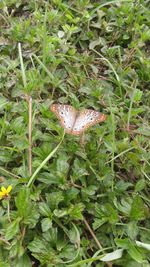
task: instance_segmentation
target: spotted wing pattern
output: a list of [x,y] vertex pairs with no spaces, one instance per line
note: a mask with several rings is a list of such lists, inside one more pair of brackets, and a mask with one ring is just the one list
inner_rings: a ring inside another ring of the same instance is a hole
[[72,134],[76,135],[80,135],[83,132],[88,128],[91,126],[101,122],[105,120],[107,116],[97,111],[92,110],[88,109],[84,109],[86,110],[81,111],[75,121],[74,126],[73,124]]
[[86,109],[80,112],[76,111],[73,107],[69,105],[53,104],[51,107],[51,111],[55,113],[57,117],[60,121],[61,125],[65,130],[65,132],[74,135],[79,135],[91,126],[103,121],[106,119],[106,115],[103,114],[97,111]]
[[52,104],[50,108],[52,112],[54,112],[57,117],[60,121],[61,126],[64,128],[66,133],[70,133],[71,134],[73,126],[75,122],[77,113],[75,109],[72,106],[68,105],[56,104]]

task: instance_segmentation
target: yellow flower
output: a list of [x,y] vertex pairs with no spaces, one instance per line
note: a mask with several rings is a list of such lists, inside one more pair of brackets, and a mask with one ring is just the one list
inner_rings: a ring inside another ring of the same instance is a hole
[[11,190],[12,190],[12,186],[10,184],[6,189],[3,185],[1,188],[0,193],[0,199],[3,199],[8,197]]

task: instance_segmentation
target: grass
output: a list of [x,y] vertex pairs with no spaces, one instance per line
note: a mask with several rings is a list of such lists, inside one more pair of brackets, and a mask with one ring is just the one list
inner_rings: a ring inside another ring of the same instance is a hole
[[[8,267],[12,266],[23,267],[53,267],[79,266],[86,267],[149,267],[150,257],[149,213],[150,205],[149,195],[150,175],[150,146],[149,142],[150,132],[149,124],[150,114],[150,93],[149,89],[150,73],[149,47],[150,33],[149,27],[150,5],[148,0],[128,1],[92,1],[88,0],[70,1],[55,0],[49,1],[27,1],[5,0],[0,3],[1,32],[0,43],[0,146],[1,150],[0,159],[0,184],[7,189],[10,184],[13,190],[1,199],[0,214],[0,267]],[[90,128],[82,138],[66,134],[50,109],[52,102],[71,105],[78,109],[89,108],[105,113],[107,117],[106,121]]]

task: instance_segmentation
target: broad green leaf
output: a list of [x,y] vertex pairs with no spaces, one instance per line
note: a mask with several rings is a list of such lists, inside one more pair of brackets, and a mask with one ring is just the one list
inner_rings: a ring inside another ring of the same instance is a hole
[[14,238],[11,243],[11,248],[9,254],[10,252],[10,257],[13,258],[18,258],[22,257],[22,256],[25,252],[25,248],[23,247],[22,240],[17,238]]
[[136,89],[134,93],[134,102],[136,102],[140,101],[143,94],[143,92],[141,90],[137,89]]
[[53,247],[57,244],[58,238],[58,229],[55,227],[56,228],[52,227],[47,231],[48,232],[43,233],[43,236],[46,241],[48,241],[48,244],[49,242],[52,246]]
[[121,212],[126,215],[129,215],[131,210],[132,200],[131,198],[126,198],[122,197],[120,203],[115,197],[114,202],[114,204],[120,212]]
[[123,249],[118,249],[110,253],[107,253],[103,258],[102,256],[101,261],[107,262],[115,260],[121,258],[123,253]]
[[42,231],[45,232],[50,228],[52,227],[52,220],[49,218],[45,218],[41,221]]
[[5,98],[1,93],[0,95],[0,110],[3,110],[6,105],[8,102],[7,98]]
[[53,210],[58,207],[58,204],[64,200],[63,192],[59,191],[57,192],[53,192],[49,194],[47,194],[46,198],[49,204],[51,210]]
[[28,248],[31,252],[37,253],[41,253],[42,251],[42,253],[47,251],[46,242],[39,237],[35,237],[33,241],[29,243]]
[[137,192],[141,191],[145,188],[146,184],[145,180],[143,179],[141,179],[136,183],[135,188],[136,193]]
[[16,206],[18,211],[18,215],[23,219],[25,224],[27,224],[32,228],[34,227],[38,220],[39,216],[38,209],[37,211],[36,205],[32,200],[31,202],[30,195],[30,189],[28,188],[22,188],[19,192],[16,198]]
[[29,188],[22,188],[19,192],[16,198],[16,205],[18,212],[19,216],[23,218],[27,217],[30,211],[29,209],[31,205],[30,202],[30,192]]
[[54,215],[59,218],[63,217],[67,215],[68,215],[68,209],[55,209],[54,211]]
[[140,241],[136,241],[136,245],[139,247],[145,248],[146,249],[150,251],[150,244],[141,242]]
[[27,254],[24,254],[23,256],[17,259],[13,262],[14,266],[19,267],[32,267],[32,262]]
[[132,258],[136,261],[140,263],[141,262],[143,262],[143,256],[136,246],[135,247],[134,243],[131,243],[131,241],[127,239],[116,239],[115,241],[118,246],[123,248],[124,250],[125,248],[131,257]]
[[69,236],[70,240],[73,244],[76,244],[79,248],[80,242],[80,234],[78,229],[75,224],[72,223],[72,227],[73,226],[70,231],[68,231]]
[[136,221],[132,221],[128,223],[127,226],[127,233],[130,239],[131,238],[132,240],[136,240],[135,239],[139,232],[139,227],[138,229],[137,222]]
[[69,204],[71,200],[76,199],[79,193],[80,193],[79,189],[72,187],[74,188],[69,188],[69,189],[65,191],[64,199],[67,205],[67,202]]
[[140,263],[144,262],[143,261],[143,256],[140,252],[135,246],[130,244],[129,248],[127,250],[130,256],[136,261]]
[[74,245],[68,245],[66,246],[65,246],[61,253],[61,257],[67,259],[67,260],[71,260],[74,259],[75,256],[77,252],[75,251],[77,251]]
[[141,220],[145,219],[146,215],[146,209],[144,205],[143,201],[139,196],[135,196],[133,200],[132,207],[131,205],[130,218],[133,220]]
[[83,218],[82,213],[84,209],[84,205],[81,203],[77,203],[79,204],[72,205],[69,207],[68,214],[69,214],[71,218],[78,220],[82,220]]
[[44,202],[40,202],[42,203],[39,203],[39,206],[40,214],[46,217],[51,217],[51,213],[52,214],[50,209],[48,205]]
[[96,186],[92,185],[88,186],[87,188],[83,188],[82,191],[83,193],[89,195],[90,196],[94,195],[97,188]]
[[119,238],[115,239],[115,242],[117,246],[123,248],[123,249],[127,249],[129,247],[130,243],[130,242],[127,238],[123,239],[117,239]]
[[19,224],[21,220],[22,219],[18,217],[18,218],[11,222],[8,226],[6,230],[5,236],[6,240],[10,240],[11,239],[19,233]]
[[97,218],[93,221],[95,222],[91,225],[93,225],[93,229],[95,230],[102,226],[102,225],[108,221],[108,218],[104,218],[100,219]]
[[101,44],[101,38],[100,38],[96,40],[95,40],[91,42],[90,41],[89,49],[94,49],[95,47],[96,46]]

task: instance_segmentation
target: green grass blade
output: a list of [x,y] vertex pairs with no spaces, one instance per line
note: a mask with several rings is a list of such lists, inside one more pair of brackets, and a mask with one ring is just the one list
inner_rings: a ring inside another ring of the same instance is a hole
[[64,133],[62,138],[60,142],[50,153],[44,160],[40,165],[35,171],[31,177],[28,182],[27,187],[29,187],[34,183],[36,176],[39,172],[45,165],[49,160],[55,153],[58,149],[63,141],[65,133]]
[[21,43],[18,43],[18,48],[20,61],[21,67],[22,77],[24,88],[26,88],[27,84],[25,72],[25,70],[23,62],[22,52],[21,47]]
[[122,94],[121,83],[120,78],[111,62],[105,57],[100,53],[94,49],[90,49],[101,57],[99,58],[103,60],[109,65],[109,66],[112,70],[115,76],[118,83],[119,91],[120,91],[120,95],[122,98]]
[[38,62],[48,75],[50,78],[52,82],[54,78],[54,77],[51,72],[50,72],[39,58],[34,54],[33,55],[33,56],[36,60]]

